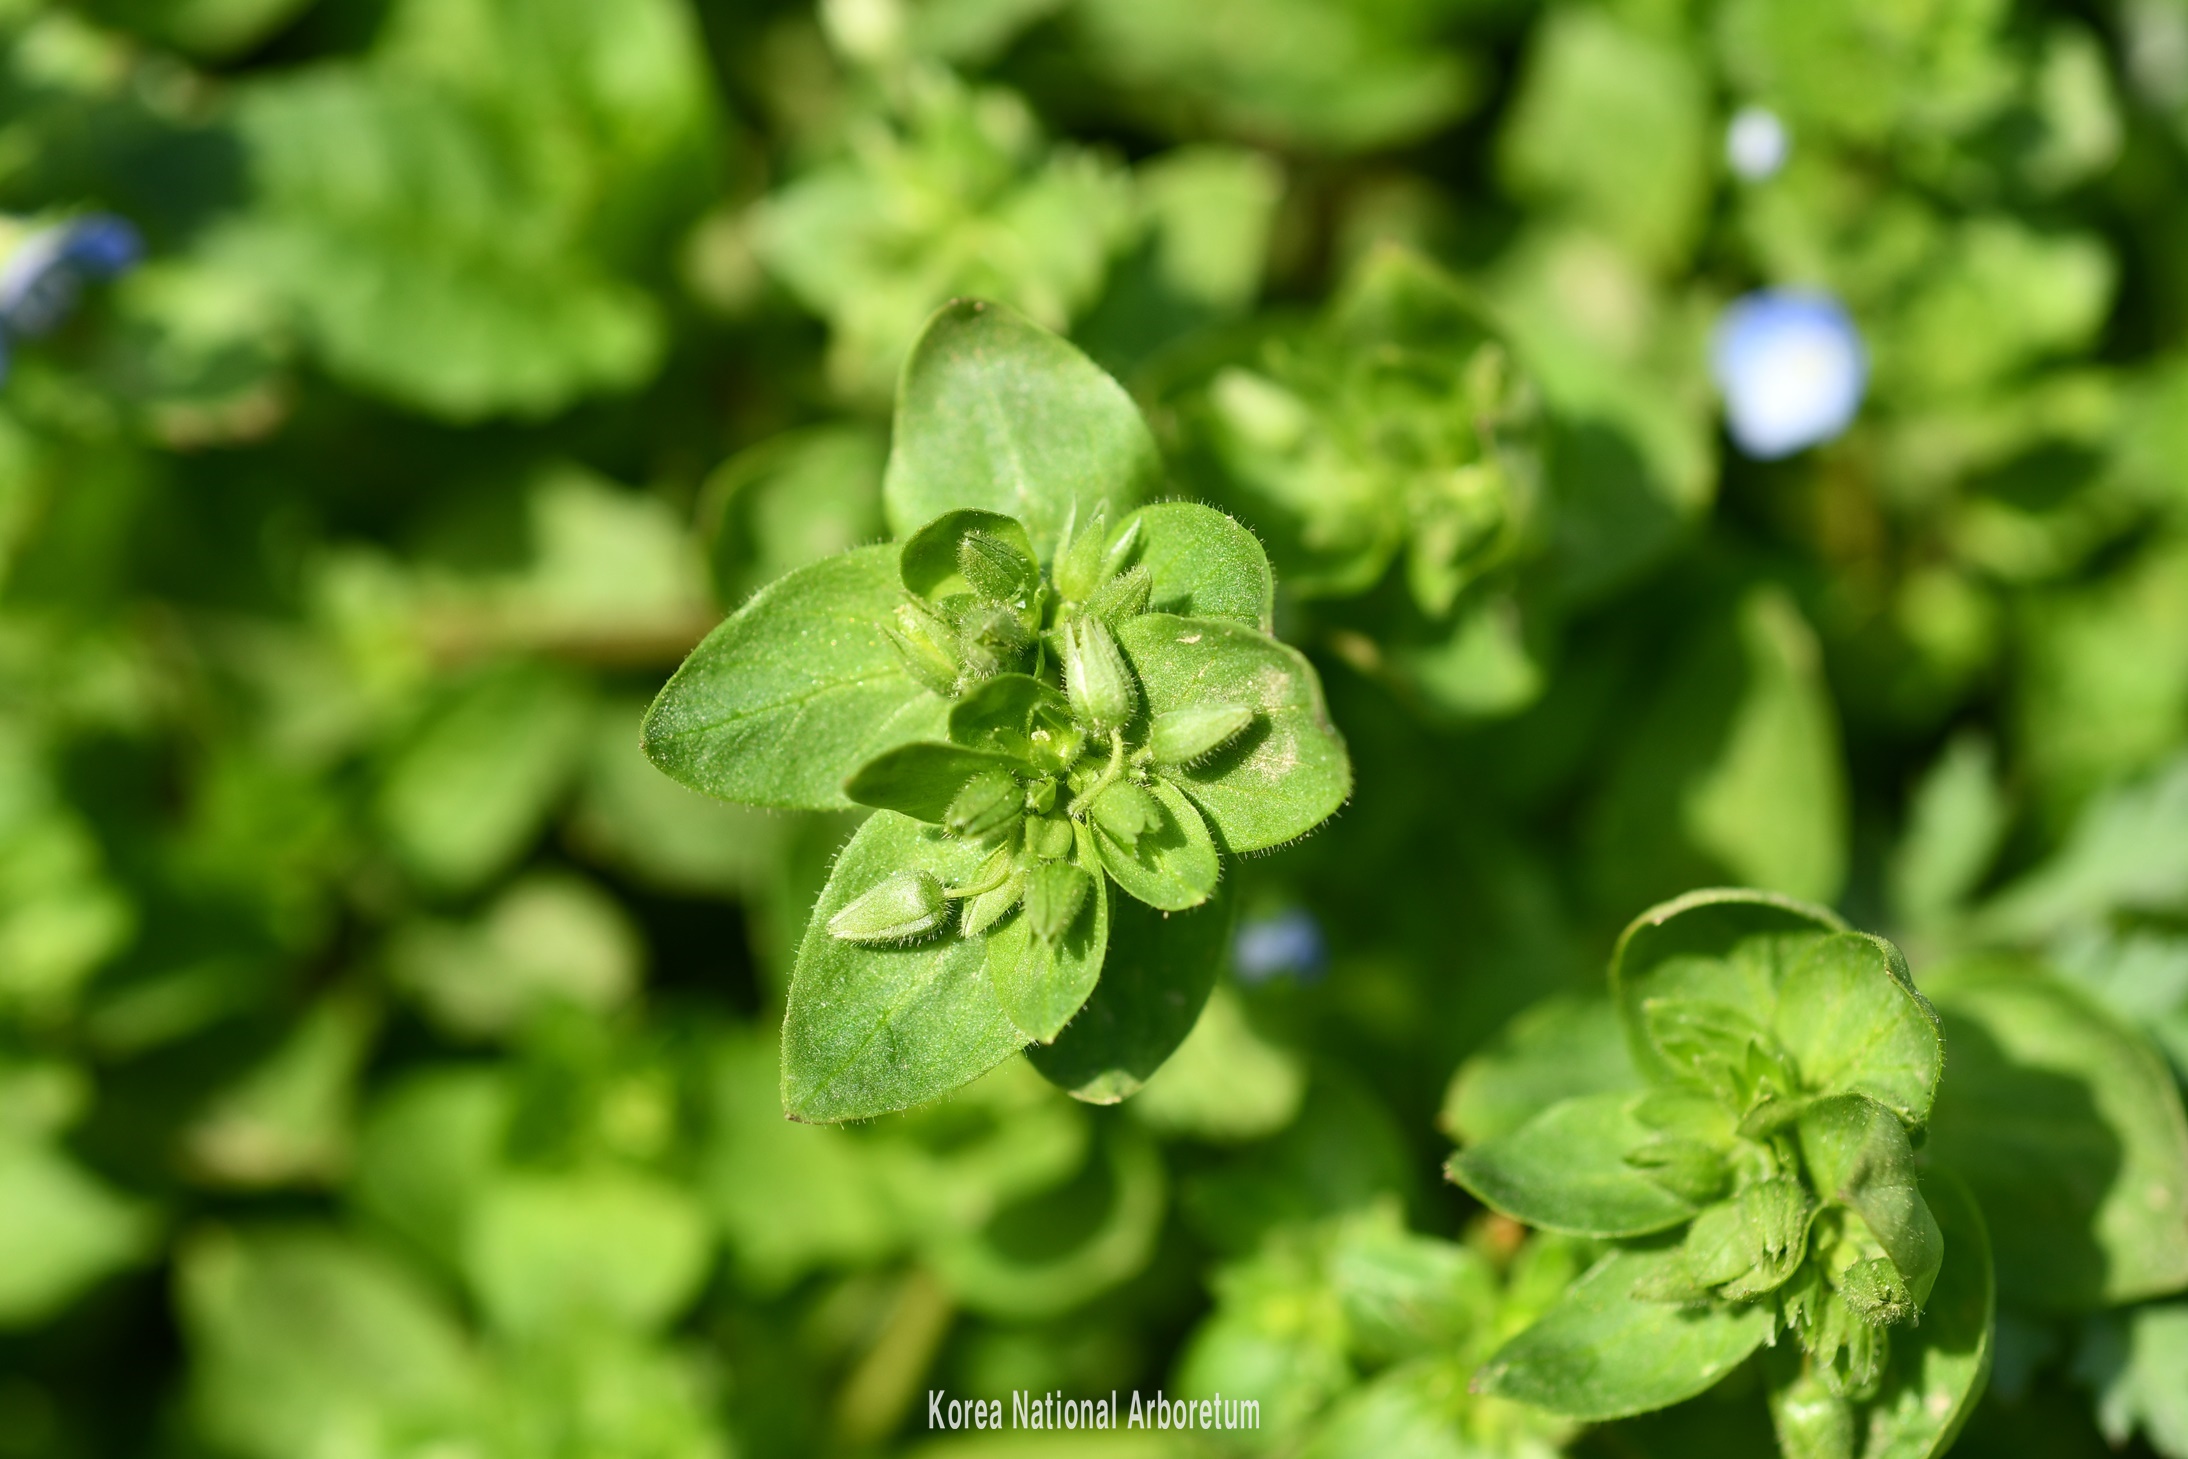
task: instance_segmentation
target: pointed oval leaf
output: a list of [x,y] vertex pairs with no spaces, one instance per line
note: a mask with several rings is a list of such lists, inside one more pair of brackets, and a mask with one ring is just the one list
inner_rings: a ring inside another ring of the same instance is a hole
[[1888,941],[1866,934],[1849,932],[1823,937],[1794,958],[1779,981],[1773,1030],[1781,1047],[1795,1059],[1804,1087],[1815,1093],[1859,1092],[1885,1105],[1913,1128],[1927,1120],[1944,1068],[1944,1045],[1937,1014],[1914,987],[1903,958]]
[[[1026,1038],[1044,1044],[1052,1042],[1085,1003],[1101,977],[1109,934],[1110,901],[1105,880],[1098,874],[1085,876],[1086,888],[1068,925],[1054,939],[1040,934],[1032,904],[1035,880],[1046,867],[1028,873],[1027,904],[986,936],[987,963],[999,1004]],[[1082,845],[1079,858],[1090,863],[1095,860],[1090,847]]]
[[1612,1093],[1562,1100],[1514,1130],[1454,1155],[1446,1168],[1451,1178],[1491,1207],[1526,1224],[1566,1233],[1602,1237],[1630,1237],[1663,1230],[1691,1219],[1698,1209],[1628,1160],[1657,1134],[1633,1115],[1641,1095]]
[[1625,928],[1610,960],[1610,987],[1626,1026],[1628,1042],[1638,1069],[1655,1080],[1672,1080],[1676,1075],[1650,1041],[1643,1004],[1653,997],[1685,997],[1744,1011],[1759,1027],[1770,1028],[1775,1008],[1781,946],[1770,939],[1793,938],[1796,949],[1807,935],[1846,931],[1846,924],[1831,910],[1774,893],[1738,888],[1713,888],[1694,891],[1648,909]]
[[951,840],[907,817],[881,810],[866,821],[839,855],[799,948],[782,1029],[784,1110],[794,1119],[821,1122],[861,1119],[918,1104],[964,1084],[1016,1052],[1025,1041],[994,997],[982,941],[947,935],[905,946],[875,947],[841,940],[828,933],[828,922],[842,909],[901,871],[927,871],[948,884],[961,884],[989,854],[985,847]]
[[1119,541],[1129,532],[1133,537],[1122,563],[1147,569],[1151,578],[1147,609],[1181,616],[1232,620],[1265,633],[1272,631],[1274,579],[1266,554],[1253,532],[1222,512],[1195,502],[1171,501],[1144,506],[1120,525]]
[[804,809],[844,809],[851,804],[841,789],[845,778],[867,761],[898,744],[941,735],[949,706],[912,678],[881,629],[902,596],[892,546],[862,548],[796,571],[762,589],[737,613],[714,629],[663,687],[643,722],[643,747],[658,767],[686,785],[724,799],[754,805]]
[[1130,897],[1111,899],[1109,937],[1099,981],[1090,998],[1052,1044],[1029,1049],[1029,1060],[1043,1076],[1085,1102],[1113,1104],[1137,1092],[1190,1035],[1214,986],[1229,942],[1235,909],[1229,881],[1223,881],[1209,901],[1189,912],[1166,915]]
[[969,537],[978,535],[1001,540],[1031,564],[1037,556],[1024,527],[1013,517],[990,511],[965,509],[945,513],[921,527],[901,545],[898,568],[905,589],[922,597],[933,598],[978,590],[961,571],[961,544]]
[[1160,455],[1139,409],[1120,385],[1071,344],[1007,307],[972,299],[948,303],[930,319],[906,363],[898,392],[892,445],[883,489],[891,529],[902,536],[945,513],[971,507],[1016,518],[1045,557],[1075,514],[1084,520],[1103,499],[1118,511],[1139,503],[1161,479]]
[[1573,1285],[1542,1319],[1499,1349],[1473,1380],[1474,1391],[1523,1401],[1585,1421],[1601,1421],[1662,1409],[1706,1391],[1755,1351],[1771,1333],[1772,1317],[1764,1305],[1735,1306],[1719,1303],[1696,1307],[1634,1298],[1635,1287],[1660,1281],[1681,1258],[1678,1246],[1612,1252]]
[[944,743],[916,742],[887,751],[860,767],[844,784],[844,796],[854,803],[894,811],[928,823],[941,824],[960,791],[975,777],[988,770],[1012,771],[1026,768],[1023,762],[1009,755]]
[[1256,710],[1256,718],[1238,737],[1201,763],[1171,772],[1171,778],[1205,813],[1227,849],[1240,854],[1283,844],[1312,830],[1341,806],[1351,790],[1351,768],[1343,740],[1329,719],[1315,671],[1298,652],[1238,623],[1151,613],[1123,624],[1117,637],[1137,675],[1149,717],[1209,703],[1238,705]]
[[1161,819],[1155,827],[1140,831],[1129,847],[1100,824],[1098,805],[1092,830],[1103,868],[1128,895],[1162,911],[1182,911],[1201,905],[1213,894],[1221,871],[1216,846],[1203,818],[1181,791],[1159,777],[1145,788]]
[[1991,1364],[1995,1314],[1994,1260],[1983,1213],[1966,1187],[1948,1172],[1932,1171],[1925,1184],[1947,1251],[1918,1326],[1894,1328],[1882,1389],[1862,1414],[1868,1436],[1862,1459],[1931,1459],[1948,1451],[1984,1391]]
[[1822,1200],[1846,1205],[1862,1217],[1909,1288],[1918,1307],[1926,1302],[1944,1254],[1943,1238],[1918,1185],[1913,1153],[1904,1125],[1892,1110],[1865,1095],[1848,1094],[1817,1101],[1802,1112],[1796,1125],[1801,1153],[1813,1189]]
[[1924,1155],[1966,1179],[1984,1208],[1999,1256],[1999,1282],[2008,1302],[2042,1311],[2074,1312],[2151,1297],[2188,1285],[2188,1126],[2177,1087],[2162,1058],[2143,1039],[2042,970],[1984,962],[1943,969],[1924,980],[1945,1022],[1952,1062],[1931,1120]]

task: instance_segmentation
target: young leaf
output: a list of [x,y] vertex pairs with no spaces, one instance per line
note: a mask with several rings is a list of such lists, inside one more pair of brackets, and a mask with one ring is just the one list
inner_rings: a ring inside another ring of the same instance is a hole
[[963,570],[962,548],[967,539],[980,538],[1003,550],[997,561],[999,567],[1014,555],[1036,574],[1034,545],[1021,524],[1010,516],[974,508],[947,512],[916,530],[900,548],[899,569],[904,588],[919,596],[935,600],[954,593],[977,592],[980,585],[970,582]]
[[1631,1237],[1662,1230],[1692,1218],[1697,1209],[1627,1159],[1652,1140],[1655,1132],[1635,1118],[1634,1107],[1646,1096],[1612,1093],[1563,1100],[1514,1130],[1454,1155],[1446,1167],[1450,1177],[1493,1208],[1529,1225],[1573,1234],[1603,1237]]
[[1797,1121],[1798,1142],[1811,1185],[1821,1200],[1843,1204],[1861,1216],[1907,1285],[1918,1308],[1926,1302],[1943,1256],[1943,1238],[1917,1184],[1913,1153],[1904,1127],[1895,1112],[1862,1094],[1847,1094],[1821,1100],[1804,1110]]
[[1705,1392],[1756,1350],[1771,1333],[1772,1318],[1764,1305],[1692,1307],[1633,1298],[1634,1288],[1656,1280],[1681,1258],[1679,1247],[1613,1251],[1568,1290],[1541,1320],[1505,1344],[1473,1378],[1474,1391],[1524,1401],[1580,1420],[1599,1421],[1657,1410]]
[[965,883],[989,853],[977,844],[951,840],[909,818],[882,810],[869,818],[840,853],[800,945],[783,1025],[783,1104],[790,1117],[815,1123],[860,1119],[921,1103],[969,1081],[1017,1051],[1025,1041],[997,1003],[980,940],[950,936],[894,947],[866,946],[832,936],[827,925],[842,909],[900,871],[923,870],[954,886]]
[[[1645,1074],[1662,1081],[1674,1076],[1649,1039],[1643,1004],[1652,997],[1684,996],[1744,1010],[1762,1027],[1770,1027],[1776,1002],[1777,960],[1768,938],[1846,931],[1844,922],[1827,909],[1768,892],[1719,888],[1691,892],[1648,909],[1626,927],[1613,953],[1610,968],[1611,993],[1620,1008],[1636,1065]],[[1733,959],[1734,950],[1753,940],[1745,958]]]
[[1999,1255],[1999,1282],[2008,1301],[2040,1310],[2069,1313],[2163,1294],[2188,1283],[2188,1125],[2170,1072],[2147,1043],[2058,981],[2034,969],[1987,963],[1946,968],[1926,979],[1946,1027],[1952,1063],[1931,1120],[1925,1155],[1965,1179],[1983,1205]]
[[1217,850],[1201,814],[1177,788],[1159,777],[1143,791],[1127,784],[1111,788],[1104,798],[1129,790],[1151,803],[1156,816],[1154,823],[1139,830],[1129,842],[1109,830],[1103,820],[1103,802],[1098,799],[1092,810],[1093,833],[1101,864],[1122,890],[1137,900],[1164,911],[1181,911],[1200,905],[1214,892],[1220,872]]
[[1024,674],[1000,674],[981,683],[957,702],[949,711],[948,732],[951,742],[968,747],[1018,753],[1024,748],[1037,710],[1048,709],[1060,717],[1069,714],[1065,698],[1048,684]]
[[1864,933],[1841,933],[1817,941],[1795,958],[1780,980],[1774,1029],[1779,1044],[1797,1063],[1804,1087],[1815,1093],[1860,1092],[1887,1106],[1909,1125],[1919,1127],[1928,1116],[1944,1067],[1944,1047],[1936,1013],[1914,988],[1904,960],[1890,943]]
[[1641,1088],[1617,1013],[1608,998],[1557,995],[1525,1010],[1460,1067],[1449,1085],[1439,1117],[1440,1128],[1462,1144],[1476,1144],[1515,1129],[1563,1098]]
[[893,546],[864,547],[797,571],[763,589],[703,641],[662,689],[644,720],[643,747],[659,768],[697,790],[745,804],[804,809],[842,809],[851,804],[842,791],[843,780],[867,761],[901,743],[940,736],[949,706],[913,679],[880,629],[901,597]]
[[1933,1172],[1926,1183],[1947,1253],[1917,1326],[1893,1328],[1882,1388],[1860,1415],[1867,1436],[1861,1459],[1931,1459],[1948,1451],[1981,1395],[1990,1370],[1995,1308],[1994,1266],[1983,1215],[1966,1188],[1948,1173]]
[[1053,1043],[1029,1049],[1028,1058],[1043,1076],[1088,1103],[1115,1103],[1135,1093],[1157,1071],[1192,1031],[1215,983],[1229,941],[1235,909],[1229,880],[1218,884],[1211,899],[1189,913],[1163,914],[1131,897],[1112,899],[1109,937],[1099,982],[1088,1000]]
[[1281,844],[1303,835],[1336,811],[1351,791],[1351,769],[1342,738],[1329,720],[1314,670],[1297,651],[1235,623],[1151,613],[1124,624],[1117,637],[1138,676],[1150,717],[1211,703],[1240,705],[1257,711],[1255,721],[1225,747],[1200,764],[1175,771],[1171,777],[1206,815],[1228,850],[1241,854]]
[[1272,632],[1274,580],[1260,541],[1246,528],[1220,511],[1194,502],[1171,501],[1150,505],[1134,513],[1121,525],[1119,536],[1137,530],[1126,562],[1147,569],[1151,577],[1149,610],[1181,616],[1232,620],[1265,633]]
[[930,823],[943,823],[954,801],[969,781],[987,771],[1006,772],[1023,767],[1023,762],[1005,754],[942,743],[923,742],[897,746],[861,766],[844,784],[844,796],[854,803],[890,810]]
[[1133,506],[1162,479],[1155,443],[1136,405],[1121,387],[1074,346],[1002,305],[962,299],[942,307],[929,321],[903,370],[884,492],[891,528],[902,535],[955,509],[976,508],[1013,517],[1046,553],[1075,514],[1084,520],[1103,499],[1115,510]]
[[[1110,903],[1105,878],[1059,860],[1032,869],[1026,876],[1025,903],[1018,915],[991,931],[986,939],[988,969],[999,1004],[1026,1038],[1044,1044],[1053,1041],[1086,1001],[1102,974],[1109,931]],[[1078,859],[1090,863],[1095,860],[1082,827]]]

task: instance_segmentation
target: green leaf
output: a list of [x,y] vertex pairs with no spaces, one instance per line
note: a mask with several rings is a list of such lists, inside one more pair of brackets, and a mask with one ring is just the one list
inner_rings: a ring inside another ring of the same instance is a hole
[[[1110,899],[1106,881],[1097,871],[1086,878],[1091,887],[1060,936],[1047,937],[1040,932],[1032,880],[1048,867],[1029,872],[1028,905],[987,935],[987,969],[997,1002],[1027,1039],[1043,1044],[1052,1043],[1090,996],[1103,972],[1110,920]],[[1077,860],[1091,865],[1096,859],[1088,830],[1077,827]],[[1050,867],[1065,868],[1067,863],[1051,863]]]
[[987,855],[985,848],[946,839],[917,822],[884,810],[873,814],[840,853],[800,945],[783,1026],[783,1104],[792,1118],[820,1122],[860,1119],[921,1103],[965,1083],[1004,1060],[1026,1042],[1000,1006],[990,982],[985,946],[977,939],[943,936],[908,946],[873,947],[832,938],[825,924],[842,908],[903,868],[926,869],[950,884],[961,884]]
[[1929,1459],[1948,1450],[1982,1395],[1992,1363],[1996,1293],[1992,1252],[1982,1212],[1965,1186],[1947,1172],[1932,1174],[1927,1189],[1947,1251],[1917,1326],[1894,1328],[1882,1388],[1863,1415],[1867,1436],[1861,1459]]
[[711,1263],[712,1235],[697,1205],[682,1188],[650,1175],[606,1169],[571,1173],[502,1175],[486,1188],[465,1234],[463,1268],[491,1323],[506,1334],[534,1337],[599,1326],[646,1332],[662,1326],[693,1299]]
[[1152,577],[1149,610],[1182,616],[1234,620],[1267,634],[1273,630],[1274,579],[1267,558],[1256,535],[1224,513],[1198,503],[1173,501],[1143,507],[1125,520],[1117,536],[1135,532],[1133,549],[1125,564],[1147,567]]
[[2188,1453],[2188,1387],[2180,1379],[2188,1369],[2188,1301],[2147,1305],[2122,1314],[2109,1314],[2091,1327],[2075,1365],[2075,1374],[2096,1389],[2098,1426],[2115,1449],[2124,1448],[2138,1428],[2147,1436],[2150,1447],[2170,1459]]
[[1046,555],[1074,517],[1085,519],[1105,499],[1114,511],[1134,505],[1162,479],[1159,454],[1137,407],[1120,386],[1069,343],[1002,305],[962,299],[945,306],[931,318],[904,368],[884,489],[888,520],[900,535],[958,508],[977,508],[1015,518]]
[[973,777],[990,768],[1007,771],[1022,768],[1024,763],[1012,756],[949,744],[917,742],[890,749],[863,765],[847,779],[842,792],[851,802],[893,811],[929,823],[940,824],[957,795]]
[[1904,1126],[1892,1110],[1861,1094],[1846,1094],[1819,1101],[1802,1112],[1796,1125],[1801,1153],[1812,1188],[1823,1201],[1841,1203],[1861,1216],[1904,1280],[1918,1307],[1926,1303],[1944,1254],[1943,1237],[1918,1185],[1913,1151]]
[[1137,900],[1169,913],[1199,906],[1213,894],[1221,871],[1215,844],[1199,812],[1177,787],[1158,776],[1143,792],[1154,802],[1159,818],[1157,825],[1139,832],[1129,847],[1102,825],[1098,801],[1090,824],[1103,868],[1122,890]]
[[406,868],[438,889],[460,892],[481,886],[518,857],[539,832],[584,750],[589,710],[582,686],[569,676],[532,662],[493,667],[466,680],[433,712],[389,764],[377,802],[378,819]]
[[1515,1399],[1581,1420],[1602,1421],[1666,1407],[1705,1392],[1759,1347],[1771,1333],[1772,1317],[1763,1305],[1691,1307],[1632,1298],[1634,1287],[1659,1277],[1682,1259],[1676,1245],[1643,1250],[1619,1250],[1601,1260],[1535,1324],[1501,1347],[1473,1379],[1475,1391]]
[[1546,999],[1518,1015],[1488,1045],[1461,1065],[1448,1087],[1439,1118],[1441,1129],[1463,1144],[1475,1145],[1513,1130],[1560,1100],[1580,1096],[1637,1090],[1641,1087],[1615,1007],[1607,998],[1562,996]]
[[1647,1095],[1607,1093],[1562,1100],[1511,1131],[1458,1153],[1446,1165],[1450,1177],[1495,1209],[1526,1224],[1572,1234],[1605,1237],[1638,1236],[1677,1225],[1693,1217],[1699,1207],[1677,1196],[1627,1159],[1657,1133],[1635,1117],[1635,1109]]
[[1174,1053],[1199,1021],[1225,955],[1236,907],[1229,882],[1224,881],[1209,901],[1187,913],[1163,914],[1131,897],[1111,901],[1109,936],[1099,982],[1083,1007],[1052,1043],[1028,1050],[1029,1061],[1043,1076],[1080,1099],[1099,1104],[1117,1103],[1139,1090]]
[[1972,963],[1941,970],[1927,980],[1944,1023],[1953,1062],[1932,1116],[1925,1154],[1965,1179],[1983,1206],[1998,1253],[2001,1290],[2008,1301],[2039,1310],[2071,1312],[2173,1292],[2188,1282],[2188,1124],[2170,1071],[2146,1042],[2048,975],[1997,963]]
[[1351,790],[1351,769],[1342,738],[1329,719],[1315,672],[1299,652],[1235,623],[1151,613],[1123,624],[1117,637],[1139,679],[1149,717],[1209,703],[1235,704],[1255,709],[1259,718],[1234,740],[1200,764],[1172,772],[1171,778],[1210,819],[1225,848],[1237,855],[1283,844],[1312,830],[1341,806]]
[[1845,931],[1845,923],[1828,909],[1769,892],[1722,888],[1693,891],[1653,907],[1628,924],[1613,952],[1609,972],[1611,991],[1623,1018],[1635,1064],[1643,1073],[1660,1082],[1675,1077],[1649,1038],[1643,1004],[1651,998],[1688,998],[1742,1010],[1761,1028],[1771,1027],[1775,1003],[1775,940],[1794,940],[1801,934]]
[[902,545],[898,568],[905,588],[920,596],[937,599],[952,594],[974,591],[973,585],[963,577],[960,564],[960,543],[976,533],[999,538],[1023,553],[1030,563],[1038,558],[1024,527],[1013,517],[976,509],[964,509],[945,513],[914,532]]
[[948,705],[912,679],[879,627],[902,598],[894,547],[879,544],[799,570],[767,587],[707,637],[669,680],[647,714],[643,733],[646,752],[666,773],[698,790],[746,804],[807,809],[843,809],[851,804],[841,789],[847,775],[895,745],[941,735]]
[[0,1219],[0,1329],[33,1326],[47,1320],[95,1282],[143,1258],[150,1244],[152,1224],[148,1213],[129,1202],[56,1148],[0,1129]]
[[191,1351],[191,1408],[199,1433],[225,1451],[262,1459],[311,1453],[331,1431],[381,1433],[392,1416],[430,1412],[459,1415],[482,1395],[483,1371],[454,1317],[409,1267],[358,1241],[314,1228],[235,1230],[215,1228],[194,1234],[178,1257],[177,1304]]
[[1779,979],[1773,1031],[1781,1047],[1796,1060],[1805,1089],[1815,1093],[1858,1092],[1886,1105],[1911,1127],[1926,1121],[1943,1072],[1945,1051],[1936,1013],[1913,985],[1904,960],[1888,941],[1862,933],[1840,933],[1817,940],[1791,961]]

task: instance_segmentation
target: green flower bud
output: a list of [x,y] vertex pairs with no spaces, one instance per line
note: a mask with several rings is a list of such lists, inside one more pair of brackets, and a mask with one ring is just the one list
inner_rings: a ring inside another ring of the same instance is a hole
[[972,532],[959,540],[957,552],[959,570],[976,594],[991,603],[1001,605],[1023,605],[1039,582],[1038,566],[1012,543],[986,533]]
[[982,935],[1018,905],[1024,894],[1025,876],[1021,869],[1013,868],[999,885],[965,900],[960,929],[963,936],[973,937]]
[[1034,760],[1040,768],[1052,775],[1068,772],[1085,753],[1086,734],[1075,725],[1039,725],[1031,733],[1029,741]]
[[1183,765],[1193,763],[1217,751],[1237,737],[1255,719],[1255,711],[1241,705],[1215,704],[1174,710],[1157,716],[1150,723],[1148,746],[1155,763],[1166,765]]
[[1067,528],[1066,540],[1059,549],[1054,565],[1056,589],[1066,602],[1084,603],[1102,582],[1105,552],[1107,503],[1099,501],[1083,526]]
[[905,943],[916,941],[940,929],[948,919],[950,906],[946,888],[936,876],[923,870],[899,870],[837,912],[827,923],[830,934],[840,940],[865,944]]
[[1145,612],[1151,595],[1152,573],[1143,565],[1136,565],[1129,570],[1108,580],[1097,589],[1088,605],[1087,612],[1109,623],[1122,622]]
[[1033,933],[1051,944],[1060,940],[1075,920],[1093,889],[1093,878],[1084,870],[1064,860],[1042,862],[1025,874],[1025,909]]
[[951,802],[944,816],[944,828],[952,835],[974,839],[982,839],[1001,833],[1014,824],[1024,808],[1024,793],[1015,776],[1006,770],[995,768],[981,771],[968,780]]
[[1038,858],[1058,859],[1069,855],[1074,845],[1071,823],[1062,817],[1044,818],[1027,821],[1026,842],[1028,851]]
[[1839,1294],[1851,1312],[1863,1321],[1875,1326],[1898,1325],[1915,1316],[1915,1306],[1909,1289],[1895,1266],[1885,1257],[1854,1262],[1838,1279]]
[[963,682],[963,667],[957,645],[958,631],[921,603],[907,601],[894,609],[894,625],[883,624],[882,631],[913,677],[935,693],[954,697]]
[[1142,520],[1135,518],[1123,530],[1104,552],[1100,572],[1105,581],[1117,575],[1124,570],[1124,566],[1138,547],[1141,534]]
[[1089,808],[1093,820],[1107,833],[1128,848],[1136,847],[1140,835],[1157,830],[1162,824],[1162,814],[1153,797],[1144,789],[1127,781],[1121,780],[1110,785],[1096,797]]
[[1137,690],[1112,633],[1098,617],[1084,616],[1064,625],[1062,653],[1066,695],[1077,719],[1096,735],[1105,736],[1129,722],[1137,706]]

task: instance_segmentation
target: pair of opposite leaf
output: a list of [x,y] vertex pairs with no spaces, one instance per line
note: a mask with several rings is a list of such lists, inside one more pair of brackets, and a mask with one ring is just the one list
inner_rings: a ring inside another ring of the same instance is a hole
[[[1858,1453],[1938,1453],[1980,1387],[1980,1362],[1939,1366],[1924,1346],[1988,1352],[1989,1267],[1977,1215],[1951,1183],[1929,1193],[1977,1250],[1962,1253],[1949,1314],[1920,1327],[1945,1265],[1945,1234],[1917,1177],[1915,1154],[1944,1068],[1938,1020],[1889,942],[1847,930],[1830,912],[1758,893],[1695,893],[1647,913],[1627,930],[1611,963],[1611,987],[1644,1087],[1566,1099],[1452,1157],[1451,1176],[1491,1206],[1532,1226],[1613,1241],[1612,1252],[1537,1325],[1515,1338],[1481,1370],[1476,1386],[1583,1418],[1606,1419],[1660,1408],[1699,1394],[1764,1345],[1772,1414],[1785,1452],[1810,1459],[1849,1459]],[[1600,1358],[1580,1377],[1572,1364],[1585,1353]],[[1879,1449],[1876,1434],[1898,1423],[1892,1445]],[[1908,1383],[1934,1385],[1909,1401]]]
[[1258,541],[1229,517],[1195,503],[1162,502],[1111,515],[1147,492],[1153,444],[1128,396],[1074,349],[1005,310],[967,303],[938,313],[906,371],[891,467],[893,516],[914,502],[927,520],[899,543],[862,548],[794,572],[763,589],[693,652],[649,713],[646,749],[663,769],[699,789],[744,803],[814,809],[861,805],[877,809],[840,853],[799,950],[784,1027],[784,1101],[800,1118],[854,1119],[944,1093],[1028,1044],[1053,1045],[1094,993],[1117,932],[1127,940],[1131,974],[1078,1039],[1110,1041],[1043,1070],[1075,1092],[1109,1100],[1130,1092],[1189,1030],[1220,954],[1220,856],[1274,847],[1312,830],[1350,793],[1350,767],[1307,661],[1269,636],[1274,583]]

